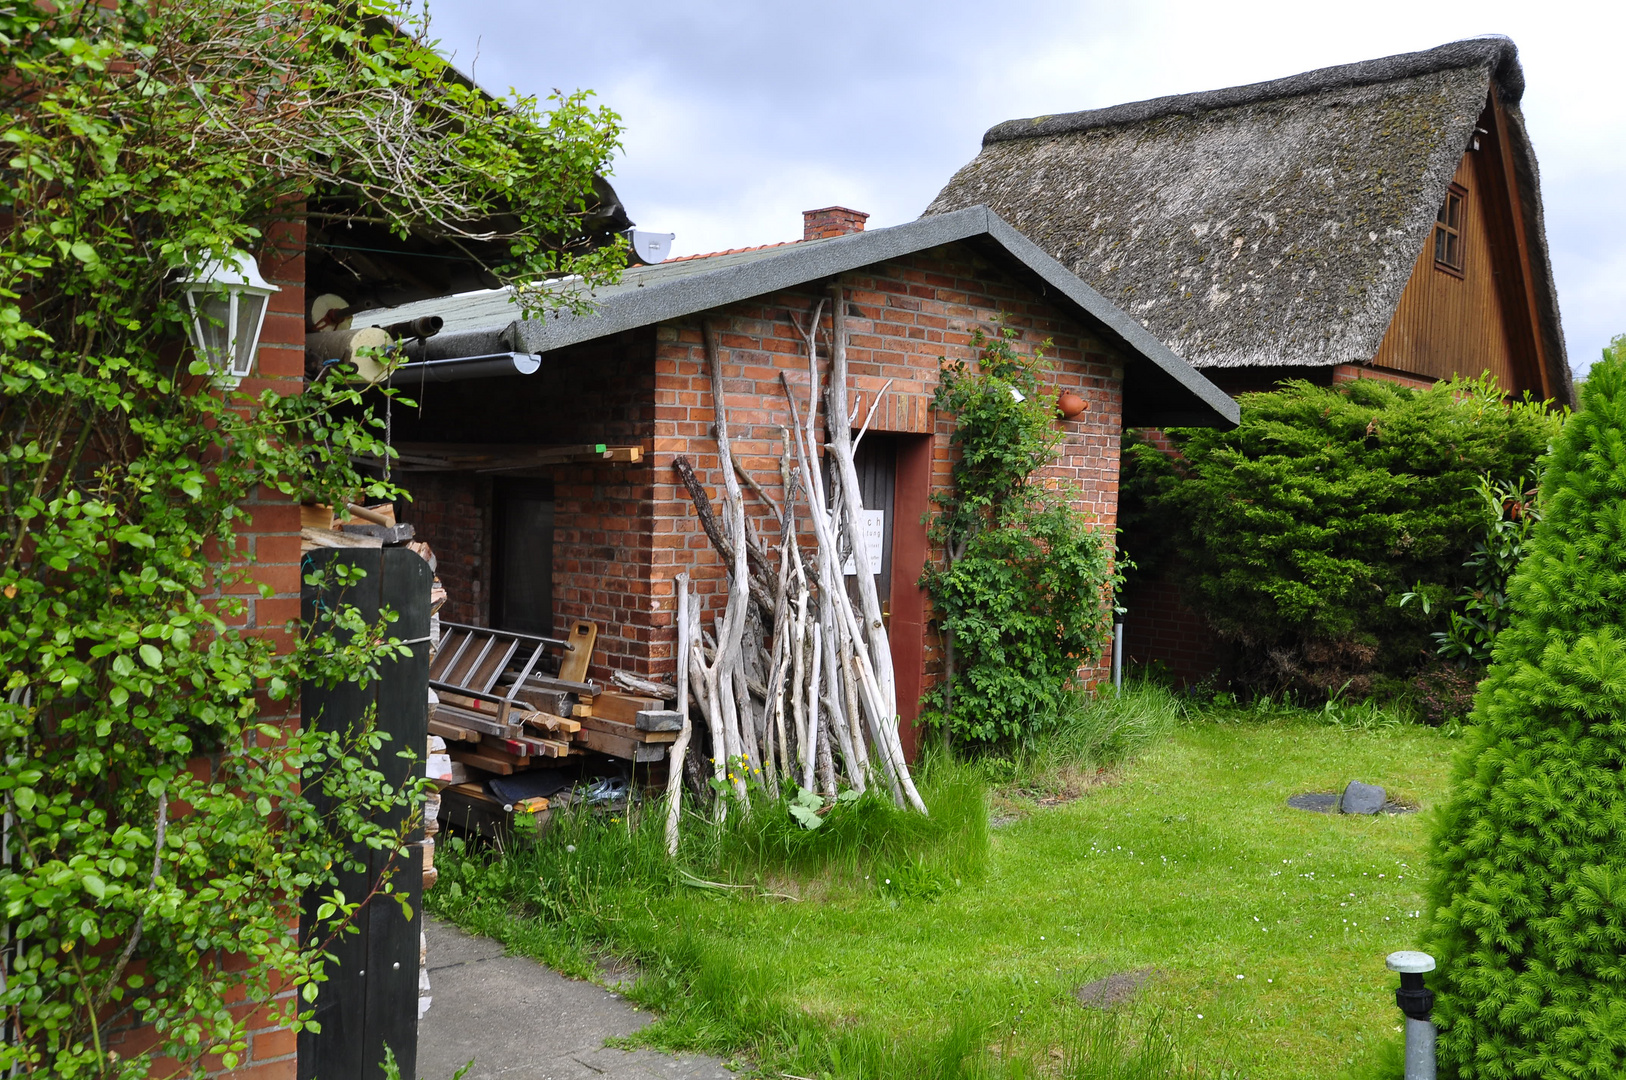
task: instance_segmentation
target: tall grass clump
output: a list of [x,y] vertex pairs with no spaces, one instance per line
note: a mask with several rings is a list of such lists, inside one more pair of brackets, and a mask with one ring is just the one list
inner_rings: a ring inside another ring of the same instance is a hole
[[987,814],[984,787],[975,772],[944,762],[930,762],[917,777],[930,813],[923,815],[898,807],[877,788],[864,797],[830,806],[816,829],[808,829],[788,813],[784,804],[759,795],[752,815],[731,814],[723,825],[703,828],[697,820],[689,825],[680,858],[692,867],[703,867],[721,874],[806,877],[822,876],[854,883],[870,871],[910,862],[929,864],[949,877],[965,879],[980,875],[987,851]]
[[1120,695],[1110,689],[1069,691],[1054,712],[1036,723],[1023,736],[997,751],[989,751],[970,759],[984,777],[997,786],[1018,788],[1041,795],[1075,796],[1102,774],[1130,761],[1173,730],[1186,714],[1186,704],[1171,689],[1150,681],[1126,682]]

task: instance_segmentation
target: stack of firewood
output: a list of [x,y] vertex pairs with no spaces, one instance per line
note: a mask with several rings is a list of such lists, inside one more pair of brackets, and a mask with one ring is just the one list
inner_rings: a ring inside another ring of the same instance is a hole
[[[842,784],[860,792],[882,782],[898,804],[925,810],[912,781],[899,736],[896,693],[887,634],[874,581],[868,573],[858,573],[856,603],[846,588],[842,567],[858,548],[863,512],[854,454],[872,416],[854,438],[848,405],[847,334],[841,289],[836,287],[824,352],[829,363],[821,371],[822,300],[804,325],[791,313],[807,350],[809,383],[805,404],[781,375],[794,427],[781,429],[780,502],[775,502],[732,456],[727,401],[712,327],[704,326],[723,488],[723,514],[720,522],[686,457],[675,460],[705,530],[730,571],[728,601],[707,632],[687,574],[677,575],[678,709],[682,722],[673,747],[668,783],[667,843],[675,852],[681,800],[681,767],[690,744],[689,689],[708,728],[713,779],[736,794],[735,804],[748,813],[747,784],[757,777],[774,796],[789,784],[833,798]],[[741,477],[778,521],[777,553],[748,529]],[[797,504],[813,532],[813,549],[804,552]],[[824,387],[825,438],[819,437],[820,387]],[[725,815],[730,800],[719,800],[715,813]]]

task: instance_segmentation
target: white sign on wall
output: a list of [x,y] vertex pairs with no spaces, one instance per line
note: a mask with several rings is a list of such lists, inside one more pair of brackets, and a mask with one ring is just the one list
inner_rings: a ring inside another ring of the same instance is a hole
[[[873,510],[865,509],[860,511],[862,547],[866,555],[868,572],[873,575],[882,571],[884,539],[885,511],[878,509]],[[843,574],[851,576],[857,573],[854,556],[850,553],[843,566]]]

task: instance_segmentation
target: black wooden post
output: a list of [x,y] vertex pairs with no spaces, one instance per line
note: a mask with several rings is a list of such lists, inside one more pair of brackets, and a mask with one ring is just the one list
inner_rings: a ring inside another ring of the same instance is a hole
[[[344,873],[338,885],[348,899],[363,898],[394,862],[395,888],[411,899],[412,917],[406,918],[395,901],[367,903],[355,918],[356,933],[341,935],[330,948],[335,957],[314,1006],[320,1032],[301,1032],[298,1042],[298,1080],[382,1080],[386,1044],[393,1052],[403,1078],[416,1075],[418,964],[421,923],[422,879],[417,845],[405,859],[356,846],[354,856],[368,865],[365,873]],[[378,728],[389,735],[376,766],[394,786],[406,781],[414,766],[397,754],[405,748],[422,760],[427,738],[427,708],[429,597],[432,574],[424,560],[404,546],[373,549],[320,549],[305,555],[304,571],[345,563],[367,572],[361,582],[342,591],[331,583],[319,592],[307,585],[303,592],[303,616],[308,625],[321,604],[351,603],[371,623],[386,606],[399,614],[391,635],[413,643],[410,658],[384,664],[381,677],[364,688],[351,683],[327,689],[307,682],[302,689],[302,722],[328,730],[344,730],[359,722],[370,706],[376,706]],[[318,896],[306,896],[300,930],[306,934]]]

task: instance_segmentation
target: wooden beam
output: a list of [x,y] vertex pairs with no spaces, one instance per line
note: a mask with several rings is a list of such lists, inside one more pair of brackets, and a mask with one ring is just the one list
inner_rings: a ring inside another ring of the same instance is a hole
[[1523,210],[1523,200],[1514,159],[1506,114],[1493,83],[1489,95],[1490,110],[1494,121],[1494,134],[1511,212],[1519,279],[1520,306],[1528,322],[1543,400],[1550,399],[1553,394],[1550,367],[1531,267],[1530,247]]
[[[459,748],[449,748],[448,752],[453,760],[484,771],[510,776],[515,770],[514,762],[498,756],[493,752],[466,750]],[[529,763],[527,758],[524,763]]]
[[483,733],[475,729],[456,724],[442,719],[436,718],[428,721],[428,733],[437,736],[454,741],[475,743],[479,741]]
[[404,471],[451,471],[502,472],[572,463],[595,463],[635,464],[642,461],[643,449],[639,444],[614,446],[603,443],[558,445],[516,443],[470,444],[436,443],[406,443],[395,446],[399,454],[394,466]]
[[597,717],[588,717],[581,720],[582,730],[598,731],[642,743],[666,743],[675,742],[678,736],[678,731],[647,731],[638,729],[635,725]]

